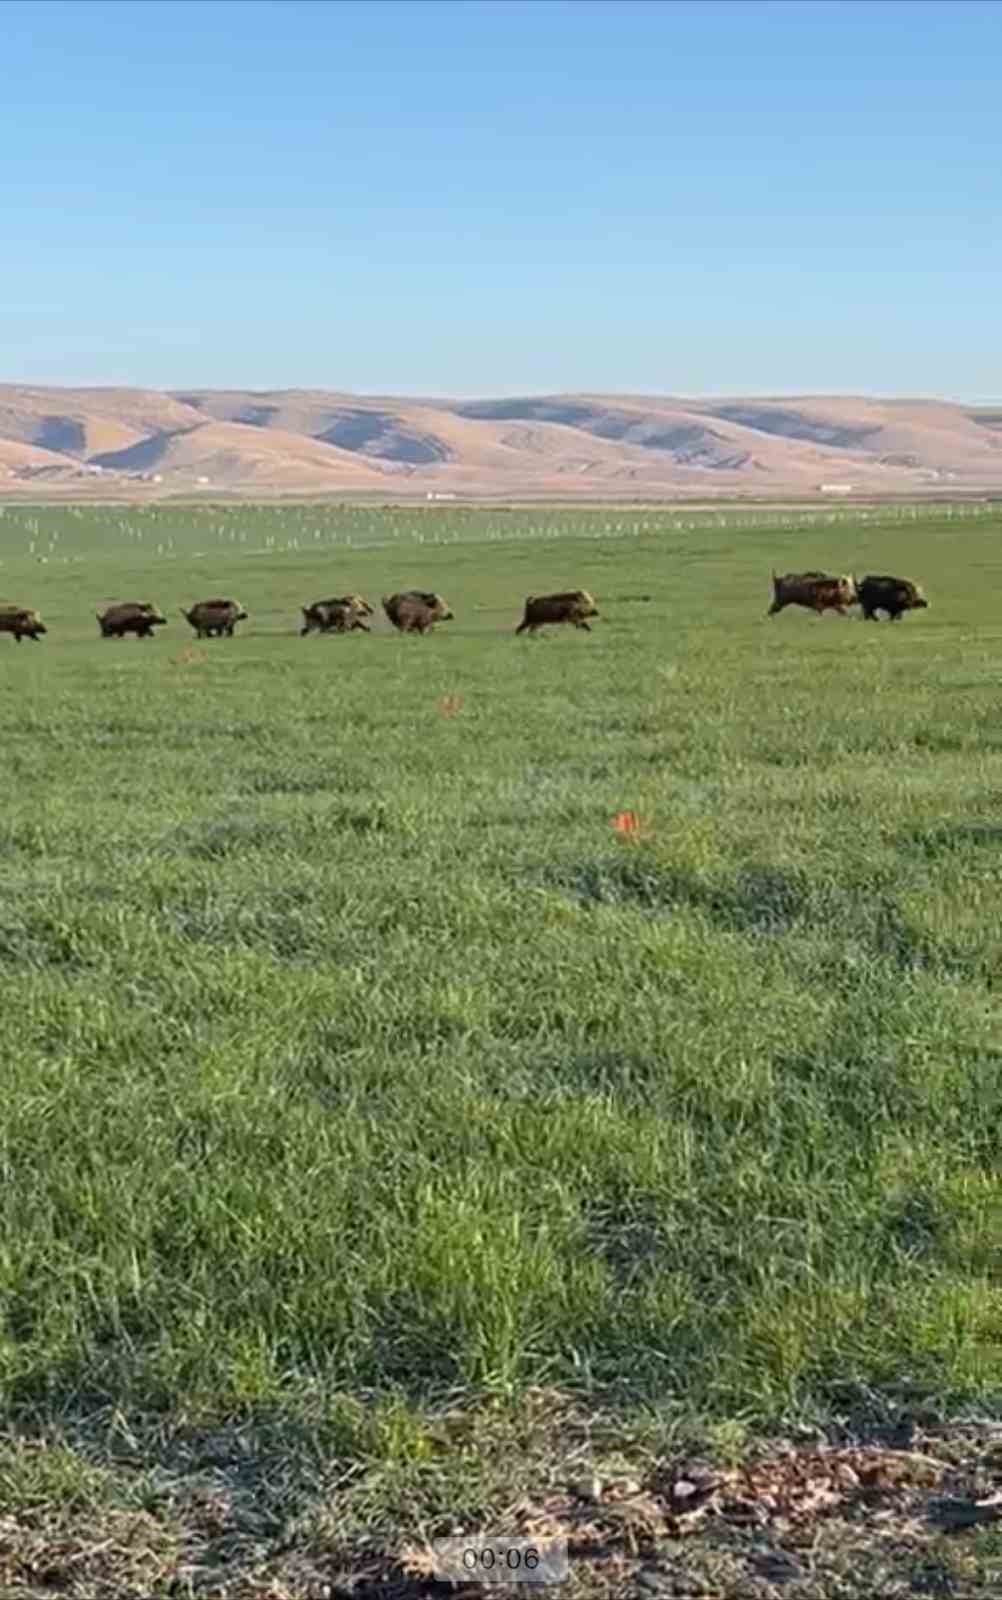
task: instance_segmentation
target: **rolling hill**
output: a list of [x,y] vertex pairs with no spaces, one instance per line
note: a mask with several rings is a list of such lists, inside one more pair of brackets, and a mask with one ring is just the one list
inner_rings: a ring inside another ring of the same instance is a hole
[[1002,490],[1002,411],[940,401],[833,396],[702,399],[582,394],[459,400],[350,395],[336,391],[152,390],[0,385],[0,496],[150,496],[205,494],[262,498],[281,496],[628,498],[807,495],[835,492],[871,496]]

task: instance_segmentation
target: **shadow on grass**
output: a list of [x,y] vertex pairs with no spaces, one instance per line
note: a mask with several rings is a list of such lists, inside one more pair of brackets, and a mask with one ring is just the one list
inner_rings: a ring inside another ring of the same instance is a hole
[[660,867],[637,860],[586,865],[558,876],[558,885],[584,905],[632,907],[657,912],[690,907],[705,912],[717,925],[735,931],[771,930],[788,928],[808,914],[812,889],[805,876],[787,869],[766,866],[744,869],[732,879],[710,880],[678,867]]
[[898,836],[899,847],[906,852],[928,859],[933,859],[956,852],[978,849],[999,850],[1002,846],[1002,824],[981,822],[945,824],[929,828],[915,828],[907,830]]
[[720,932],[767,936],[796,932],[851,940],[864,955],[889,963],[902,973],[922,969],[962,978],[974,977],[971,954],[947,941],[936,939],[910,925],[892,892],[880,885],[856,886],[833,879],[813,879],[805,870],[765,864],[746,867],[729,876],[709,877],[678,866],[661,866],[651,858],[590,863],[546,873],[550,883],[587,908],[605,907],[637,910],[659,915],[690,911],[704,915]]
[[638,1051],[605,1049],[572,1055],[568,1061],[562,1054],[554,1061],[554,1077],[573,1087],[574,1093],[583,1090],[620,1095],[629,1091],[642,1094],[659,1090],[664,1078],[665,1070],[664,1061],[654,1054],[644,1054]]
[[646,1279],[664,1260],[671,1247],[665,1232],[663,1221],[655,1207],[636,1202],[628,1205],[597,1206],[589,1211],[585,1226],[585,1238],[588,1250],[601,1258],[620,1291],[625,1291]]
[[315,794],[329,792],[341,786],[336,771],[312,775],[308,773],[262,771],[247,775],[243,786],[246,792],[265,795]]
[[101,951],[89,944],[78,928],[45,913],[28,912],[21,920],[9,913],[0,924],[0,968],[24,972],[36,972],[46,969],[56,969],[68,976],[78,974],[100,965]]
[[182,825],[169,831],[161,844],[171,854],[182,852],[197,860],[213,861],[257,850],[294,850],[305,844],[322,843],[324,836],[341,831],[361,835],[388,832],[390,824],[385,808],[378,803],[366,807],[336,803],[321,812],[288,819],[231,816]]

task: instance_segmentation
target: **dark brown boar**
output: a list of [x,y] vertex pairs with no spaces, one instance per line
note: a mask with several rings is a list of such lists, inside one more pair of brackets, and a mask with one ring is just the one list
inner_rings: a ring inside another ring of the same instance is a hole
[[212,598],[198,602],[189,610],[182,609],[182,614],[193,628],[199,638],[227,636],[232,638],[236,622],[247,620],[247,613],[239,603],[231,599]]
[[773,573],[773,600],[767,615],[775,615],[789,605],[797,605],[813,611],[820,616],[829,609],[843,616],[848,616],[848,608],[857,600],[857,587],[853,575],[832,575],[817,571],[790,573],[780,576]]
[[0,610],[0,633],[11,633],[18,645],[26,637],[38,642],[41,635],[47,634],[47,629],[36,609],[9,605],[1,605]]
[[591,631],[587,619],[600,616],[593,598],[586,590],[576,590],[557,593],[544,596],[528,596],[525,602],[523,619],[516,629],[516,636],[527,630],[533,637],[541,626],[548,623],[561,624],[571,624],[576,628]]
[[166,624],[166,619],[155,606],[149,603],[123,602],[109,607],[102,613],[96,613],[102,637],[122,639],[128,633],[134,633],[138,639],[153,637],[153,628]]
[[301,608],[304,622],[300,632],[302,637],[313,631],[343,633],[353,631],[371,632],[364,618],[374,614],[372,606],[361,595],[349,595],[314,602]]
[[406,591],[382,597],[382,603],[385,614],[394,627],[400,632],[425,634],[439,621],[453,620],[453,613],[441,596],[434,592],[418,591]]

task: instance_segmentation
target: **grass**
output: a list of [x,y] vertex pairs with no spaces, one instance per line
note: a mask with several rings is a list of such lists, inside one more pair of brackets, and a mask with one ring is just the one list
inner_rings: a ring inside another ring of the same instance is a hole
[[[311,1438],[313,1454],[383,1486],[351,1526],[404,1525],[460,1491],[464,1471],[443,1471],[433,1418],[459,1403],[484,1417],[518,1417],[540,1387],[667,1439],[740,1437],[902,1411],[997,1414],[1002,1381],[1002,1011],[999,1007],[1002,757],[999,517],[922,515],[771,529],[669,514],[397,511],[24,510],[0,519],[0,597],[39,606],[51,630],[39,646],[0,639],[5,804],[0,821],[0,1055],[5,1093],[0,1135],[0,1380],[10,1424],[11,1484],[40,1471],[31,1439],[45,1438],[47,1496],[96,1495],[116,1426],[148,1441],[116,1515],[148,1516],[153,1440],[240,1424],[253,1438]],[[902,572],[924,583],[932,605],[895,626],[767,611],[771,566]],[[298,638],[298,606],[323,594],[411,586],[440,588],[457,615],[430,637]],[[597,595],[594,633],[514,639],[523,595],[579,584]],[[100,641],[92,614],[108,598],[153,599],[171,620],[153,642]],[[194,641],[177,608],[206,593],[235,593],[251,614],[233,640]],[[501,1505],[488,1463],[470,1477],[469,1506]]]

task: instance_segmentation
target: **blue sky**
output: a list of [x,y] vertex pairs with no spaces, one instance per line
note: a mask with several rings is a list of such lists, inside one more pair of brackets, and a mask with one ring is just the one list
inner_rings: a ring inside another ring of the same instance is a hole
[[1002,4],[894,0],[370,0],[0,0],[0,347],[7,381],[238,387],[326,386],[373,393],[482,395],[580,389],[684,394],[845,392],[1002,401]]

